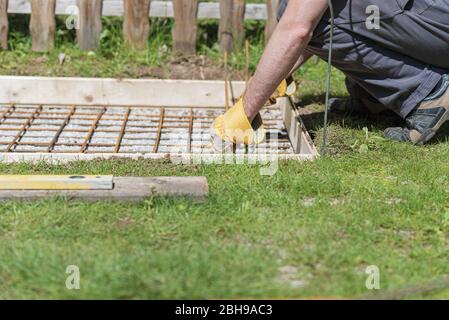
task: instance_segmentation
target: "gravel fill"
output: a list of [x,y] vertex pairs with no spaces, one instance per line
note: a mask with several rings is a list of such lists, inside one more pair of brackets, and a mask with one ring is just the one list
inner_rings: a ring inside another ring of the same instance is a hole
[[[189,152],[189,142],[192,153],[210,154],[217,153],[210,145],[210,127],[214,118],[221,114],[223,110],[211,109],[192,109],[188,108],[174,109],[165,109],[162,129],[159,136],[158,129],[160,122],[161,108],[131,108],[125,131],[121,136],[121,131],[128,111],[128,107],[108,107],[104,113],[101,107],[90,108],[82,107],[76,108],[68,124],[64,125],[65,120],[70,114],[73,109],[69,106],[65,107],[57,106],[45,106],[23,133],[22,128],[36,110],[36,106],[17,106],[14,111],[1,118],[4,112],[8,111],[8,106],[0,105],[0,151],[4,151],[8,144],[12,142],[16,135],[21,134],[12,151],[17,152],[45,152],[60,128],[64,126],[53,148],[53,152],[80,152],[82,146],[95,124],[95,130],[90,137],[89,145],[86,152],[91,153],[113,153],[120,137],[121,141],[119,153],[152,153],[156,145],[159,153],[172,153],[179,154]],[[267,153],[278,153],[278,147],[281,153],[292,154],[293,151],[287,137],[280,110],[271,107],[262,111],[262,116],[267,125],[267,137],[274,137],[274,141],[269,141],[258,146]],[[245,153],[246,149],[242,146],[237,146],[237,154]],[[249,147],[249,153],[258,153],[256,147]],[[103,114],[98,122],[97,119],[100,114]],[[191,114],[193,114],[193,123],[191,123]],[[189,134],[191,124],[191,135]],[[283,141],[278,141],[278,137]]]

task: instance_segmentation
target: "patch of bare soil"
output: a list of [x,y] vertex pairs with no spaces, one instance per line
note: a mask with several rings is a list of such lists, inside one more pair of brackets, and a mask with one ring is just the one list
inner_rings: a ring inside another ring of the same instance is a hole
[[[224,66],[202,55],[195,56],[176,56],[171,58],[161,66],[149,66],[130,63],[124,70],[118,71],[120,73],[110,76],[117,78],[148,78],[194,80],[223,80],[225,77]],[[0,73],[7,74],[25,76],[68,76],[81,77],[85,76],[78,68],[71,64],[72,58],[62,54],[58,57],[59,61],[53,61],[47,56],[32,57],[25,63],[21,63],[5,68],[0,68]],[[236,81],[245,79],[245,73],[241,70],[232,70],[229,67],[229,77]],[[98,77],[102,76],[102,69],[100,66],[98,70],[99,74]]]
[[[224,67],[211,60],[204,56],[200,55],[201,56],[180,56],[171,58],[164,66],[157,67],[153,66],[133,66],[128,69],[129,75],[136,78],[149,78],[172,79],[213,80],[220,80],[225,78]],[[244,72],[238,70],[234,71],[230,70],[228,75],[234,80],[244,80],[245,78]]]
[[29,76],[38,76],[40,75],[45,76],[49,75],[48,63],[49,59],[45,56],[40,56],[35,58],[31,59],[27,63],[14,65],[16,66],[7,71],[1,70],[2,75],[6,75]]

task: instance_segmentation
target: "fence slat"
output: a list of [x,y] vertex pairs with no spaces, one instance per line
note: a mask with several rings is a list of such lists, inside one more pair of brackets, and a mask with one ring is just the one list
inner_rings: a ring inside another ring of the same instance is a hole
[[272,34],[278,23],[277,18],[279,7],[279,0],[267,0],[267,19],[265,29],[265,38],[266,42],[268,42]]
[[233,27],[234,44],[236,45],[238,49],[241,49],[243,44],[244,25],[245,15],[246,9],[245,0],[235,0],[234,3]]
[[79,28],[77,31],[77,40],[81,50],[86,51],[90,51],[95,49],[98,45],[102,29],[102,20],[101,22],[102,12],[103,0],[78,0],[77,3],[79,10]]
[[8,0],[0,0],[0,48],[6,50],[8,47],[8,32],[9,26],[7,13],[8,5]]
[[124,38],[127,45],[133,48],[138,49],[144,49],[146,45],[149,34],[149,12],[150,8],[151,0],[128,0],[124,2],[124,20],[123,25]]
[[197,25],[198,0],[173,0],[175,24],[173,31],[173,46],[175,51],[179,53],[187,54],[187,55],[196,53]]
[[236,49],[240,49],[242,45],[243,35],[243,24],[245,12],[245,0],[220,0],[220,10],[221,16],[219,30],[219,35],[220,47],[222,52],[232,52]]
[[[171,1],[167,1],[153,0],[151,4],[150,17],[171,18],[174,16],[173,11],[173,5]],[[198,10],[198,19],[220,19],[220,14],[219,3],[215,2],[200,2]],[[248,3],[246,7],[245,19],[250,20],[266,20],[267,16],[267,12],[266,4]],[[124,10],[123,3],[129,0],[106,0],[104,4],[103,15],[106,16],[123,16]],[[9,0],[9,7],[8,12],[15,14],[30,14],[31,10],[30,3],[26,0]],[[56,15],[67,15],[67,7],[75,5],[77,0],[58,0],[56,7]]]
[[55,44],[55,32],[56,28],[55,11],[55,6],[56,0],[31,0],[31,12],[30,31],[32,38],[32,50],[38,52],[46,52],[54,48]]

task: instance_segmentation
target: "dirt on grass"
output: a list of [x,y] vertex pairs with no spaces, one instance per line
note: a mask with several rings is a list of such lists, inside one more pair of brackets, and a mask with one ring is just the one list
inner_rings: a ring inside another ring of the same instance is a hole
[[[128,69],[130,76],[138,78],[149,78],[171,79],[214,80],[225,79],[225,74],[224,67],[212,61],[205,56],[201,55],[197,56],[179,56],[170,58],[164,66],[133,66]],[[244,72],[239,70],[229,70],[229,76],[235,80],[244,80],[245,76]]]
[[[148,78],[169,79],[192,80],[219,80],[225,78],[224,66],[217,62],[210,59],[203,55],[196,56],[175,56],[168,59],[164,64],[160,66],[131,63],[121,68],[116,69],[107,77],[124,78]],[[0,68],[2,74],[6,74],[24,76],[36,76],[40,75],[51,76],[61,76],[66,77],[71,76],[76,77],[83,76],[83,72],[73,63],[73,59],[69,56],[65,56],[63,60],[57,61],[61,58],[50,57],[45,55],[31,58],[26,63],[16,64],[7,68]],[[245,71],[229,69],[229,78],[236,81],[245,79]],[[94,73],[88,76],[101,77],[106,77],[98,68],[99,72],[98,76],[95,72],[95,65],[90,71]],[[110,67],[106,69],[112,70]]]

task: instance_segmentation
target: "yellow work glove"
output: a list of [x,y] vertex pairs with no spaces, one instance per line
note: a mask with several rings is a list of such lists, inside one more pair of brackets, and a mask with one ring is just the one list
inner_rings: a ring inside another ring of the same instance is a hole
[[244,110],[243,98],[241,98],[230,110],[223,115],[219,116],[214,122],[211,129],[212,131],[212,141],[216,150],[222,150],[232,144],[247,144],[245,145],[259,144],[263,142],[265,138],[265,131],[263,127],[263,122],[260,114],[257,115],[254,121],[250,123]]
[[276,103],[276,99],[283,97],[290,96],[294,95],[297,89],[296,84],[292,78],[285,80],[283,80],[276,90],[271,96],[269,100],[272,103]]
[[276,100],[277,98],[284,97],[287,95],[287,86],[288,88],[287,81],[285,80],[283,80],[272,95],[271,94],[270,100]]

